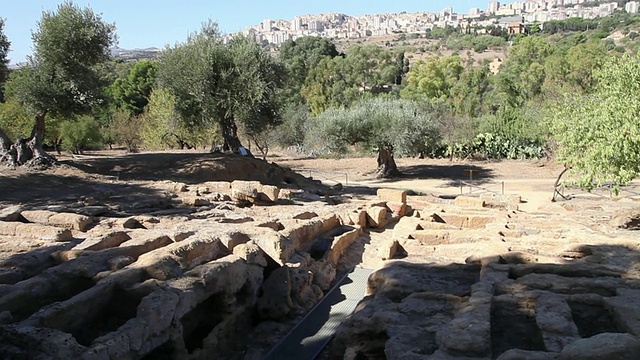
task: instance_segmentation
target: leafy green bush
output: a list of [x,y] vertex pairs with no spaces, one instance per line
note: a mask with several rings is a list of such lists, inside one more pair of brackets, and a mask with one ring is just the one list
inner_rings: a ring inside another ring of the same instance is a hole
[[101,141],[102,139],[98,123],[91,116],[82,116],[75,121],[66,120],[61,123],[60,132],[63,148],[75,154],[79,154],[83,150],[102,145]]
[[305,140],[307,147],[321,152],[333,154],[345,154],[351,145],[358,145],[370,151],[379,150],[385,148],[400,156],[413,156],[419,154],[427,154],[433,150],[434,145],[438,144],[440,135],[434,121],[436,114],[432,109],[420,108],[414,101],[387,99],[380,98],[364,100],[347,109],[332,108],[312,119],[310,130]]
[[303,144],[305,139],[305,135],[308,131],[309,125],[308,119],[311,112],[309,108],[305,105],[295,105],[287,108],[282,115],[283,122],[271,132],[271,137],[274,143],[282,147],[299,146]]

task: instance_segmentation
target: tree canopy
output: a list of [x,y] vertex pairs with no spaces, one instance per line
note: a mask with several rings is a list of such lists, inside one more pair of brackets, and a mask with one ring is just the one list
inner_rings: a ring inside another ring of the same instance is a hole
[[141,114],[148,103],[153,88],[155,84],[157,65],[154,61],[143,60],[135,63],[125,78],[117,78],[110,87],[111,95],[116,106],[132,112],[135,116]]
[[307,36],[294,40],[287,40],[282,46],[279,53],[279,57],[286,66],[289,72],[288,82],[287,80],[288,90],[285,95],[290,98],[289,102],[301,102],[302,100],[300,93],[302,87],[311,70],[315,68],[321,60],[338,56],[339,54],[334,43],[330,39],[313,36]]
[[378,175],[382,177],[395,176],[399,174],[393,156],[397,155],[411,156],[425,153],[437,144],[439,136],[435,125],[434,116],[435,112],[420,108],[413,101],[403,100],[368,99],[357,103],[346,109],[332,108],[317,116],[314,121],[314,127],[311,131],[311,141],[317,141],[330,150],[339,153],[344,153],[349,145],[361,145],[378,152]]
[[115,40],[115,25],[106,23],[89,8],[80,8],[70,2],[64,2],[54,11],[44,11],[36,29],[32,34],[33,44],[33,55],[29,57],[28,64],[18,71],[12,73],[6,87],[6,95],[25,104],[36,114],[33,131],[30,138],[19,141],[11,154],[12,162],[23,163],[32,159],[51,159],[42,148],[45,129],[45,118],[48,113],[72,119],[74,114],[87,112],[102,99],[104,85],[95,69],[96,65],[107,60],[110,56],[109,47]]
[[395,56],[391,52],[374,45],[352,46],[345,57],[338,56],[333,58],[325,57],[309,73],[301,92],[314,114],[319,114],[330,107],[346,107],[362,99],[385,91],[385,87],[389,88],[395,83],[398,72],[398,66]]
[[640,174],[640,104],[637,100],[637,95],[640,91],[640,59],[636,56],[626,55],[620,58],[613,58],[594,74],[596,82],[595,88],[592,93],[584,95],[567,95],[549,114],[550,127],[558,146],[558,160],[565,163],[577,177],[577,183],[588,190],[608,182],[614,182],[617,186],[628,183]]
[[158,72],[160,86],[168,88],[176,99],[176,109],[183,120],[190,124],[219,125],[222,132],[225,150],[237,150],[241,145],[238,135],[238,127],[249,133],[260,132],[271,124],[276,124],[280,121],[279,108],[277,96],[285,76],[285,69],[282,64],[259,47],[253,40],[240,36],[234,38],[226,45],[219,36],[216,24],[210,23],[203,26],[200,32],[192,36],[184,43],[167,49],[160,60]]

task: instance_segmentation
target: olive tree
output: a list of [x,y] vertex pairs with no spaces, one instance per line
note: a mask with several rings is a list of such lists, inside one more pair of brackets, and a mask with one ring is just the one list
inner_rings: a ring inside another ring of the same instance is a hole
[[71,119],[77,114],[88,112],[92,106],[100,102],[102,98],[103,84],[94,67],[110,58],[109,47],[115,40],[115,26],[105,22],[89,8],[82,9],[70,2],[64,2],[54,11],[45,11],[32,34],[33,46],[33,55],[28,58],[28,64],[18,71],[12,73],[6,85],[6,95],[27,105],[35,115],[34,124],[29,137],[17,140],[14,145],[0,130],[0,136],[4,151],[1,156],[15,164],[23,164],[29,162],[48,164],[54,160],[43,149],[42,145],[45,134],[45,120],[48,114]]
[[552,134],[558,146],[557,153],[558,160],[564,163],[576,177],[577,184],[586,189],[592,189],[606,182],[613,182],[616,187],[635,179],[640,173],[640,102],[638,98],[640,91],[640,59],[636,56],[625,56],[613,59],[594,74],[596,84],[592,93],[585,95],[568,95],[551,111],[548,119]]
[[285,78],[285,68],[280,62],[261,49],[255,41],[242,36],[235,37],[226,45],[218,34],[216,23],[209,23],[198,33],[190,37],[186,42],[167,49],[160,60],[158,68],[159,85],[169,90],[176,99],[176,109],[182,119],[188,125],[196,128],[202,124],[210,127],[219,126],[224,141],[223,149],[237,152],[241,144],[238,133],[238,124],[250,135],[254,135],[280,122],[279,107],[277,95]]
[[406,156],[413,156],[426,152],[438,143],[439,135],[434,120],[436,115],[428,109],[418,107],[415,103],[409,100],[370,99],[361,101],[349,108],[332,108],[319,115],[314,119],[313,128],[308,138],[322,144],[332,151],[343,153],[347,151],[349,145],[361,144],[377,152],[377,161],[378,167],[376,171],[378,177],[393,177],[401,175],[394,158],[395,154]]

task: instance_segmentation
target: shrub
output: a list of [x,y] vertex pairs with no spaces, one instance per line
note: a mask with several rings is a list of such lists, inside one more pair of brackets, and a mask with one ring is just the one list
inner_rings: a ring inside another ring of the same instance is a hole
[[62,145],[64,149],[70,151],[75,154],[80,154],[83,150],[102,145],[102,137],[100,133],[100,127],[93,117],[89,116],[82,116],[74,121],[66,120],[61,123],[60,131],[60,135],[62,139]]

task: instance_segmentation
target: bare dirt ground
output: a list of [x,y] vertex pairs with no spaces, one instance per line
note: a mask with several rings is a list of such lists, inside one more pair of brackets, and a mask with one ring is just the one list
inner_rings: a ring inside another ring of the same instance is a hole
[[[102,191],[110,191],[122,194],[150,195],[149,185],[159,181],[176,181],[190,183],[209,181],[256,180],[277,185],[283,181],[284,173],[275,174],[260,162],[238,161],[239,157],[196,151],[146,152],[137,154],[125,154],[121,151],[98,151],[79,156],[61,155],[59,159],[62,165],[43,171],[20,168],[12,169],[0,168],[0,203],[43,202],[67,199]],[[555,180],[564,167],[552,161],[544,160],[522,161],[517,160],[489,161],[401,158],[396,160],[404,176],[396,179],[376,179],[373,173],[376,167],[376,158],[370,157],[332,159],[300,158],[282,151],[269,157],[268,161],[330,185],[341,183],[346,191],[372,193],[371,188],[398,188],[421,194],[440,196],[452,196],[462,194],[476,195],[485,192],[509,195],[520,195],[523,201],[520,207],[526,211],[534,211],[550,202],[553,195]],[[583,191],[573,190],[569,194],[587,195]],[[609,196],[607,190],[598,196]]]
[[490,191],[510,195],[521,195],[523,202],[523,209],[534,210],[550,201],[553,195],[555,181],[564,166],[546,160],[526,161],[513,160],[503,161],[485,161],[434,159],[415,159],[409,158],[397,159],[398,166],[405,176],[400,178],[388,180],[375,179],[372,172],[376,167],[376,158],[347,158],[339,160],[329,159],[282,159],[276,163],[298,170],[301,174],[323,180],[340,182],[349,186],[357,186],[399,188],[413,191],[417,193],[439,196],[443,195],[472,194]]

